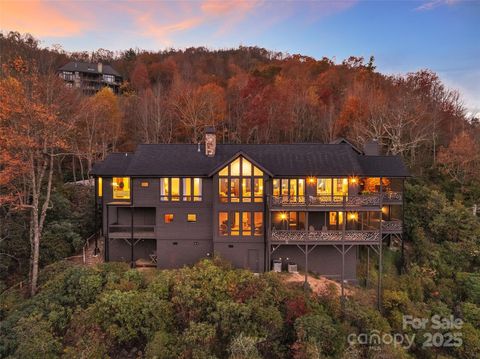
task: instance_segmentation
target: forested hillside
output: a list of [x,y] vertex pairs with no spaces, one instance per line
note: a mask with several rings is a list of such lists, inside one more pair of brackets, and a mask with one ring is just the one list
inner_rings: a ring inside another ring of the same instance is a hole
[[[116,54],[103,49],[93,53],[65,53],[61,48],[45,49],[32,36],[10,33],[0,35],[0,292],[21,281],[28,290],[12,288],[0,295],[0,357],[26,358],[75,357],[82,358],[119,357],[178,358],[361,358],[366,357],[477,358],[480,347],[480,219],[473,210],[480,202],[480,119],[468,117],[459,93],[445,87],[435,73],[427,70],[389,77],[376,71],[374,59],[351,57],[342,62],[278,53],[254,47],[212,51],[204,48],[151,52],[131,49]],[[413,175],[406,188],[405,256],[386,248],[383,308],[381,313],[374,308],[374,286],[377,279],[376,261],[370,261],[368,284],[365,277],[366,261],[361,261],[359,288],[353,288],[343,311],[335,291],[321,294],[306,292],[269,274],[258,276],[230,269],[219,260],[203,262],[191,269],[142,273],[113,265],[87,268],[57,263],[43,271],[43,267],[79,252],[84,240],[94,231],[92,189],[71,182],[87,179],[92,164],[114,151],[132,151],[138,143],[200,142],[206,125],[215,125],[218,141],[226,143],[330,142],[341,136],[360,147],[371,138],[378,138],[384,153],[402,155]],[[435,314],[463,319],[461,347],[424,347],[421,330],[410,348],[368,345],[349,347],[345,338],[348,334],[376,330],[386,333],[413,333],[402,326],[402,314],[429,319]],[[125,78],[118,96],[106,89],[87,97],[76,89],[66,87],[54,70],[74,59],[112,64]]]

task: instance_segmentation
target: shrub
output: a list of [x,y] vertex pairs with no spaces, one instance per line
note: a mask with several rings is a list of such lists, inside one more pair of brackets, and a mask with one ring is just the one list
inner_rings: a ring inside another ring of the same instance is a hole
[[314,343],[321,354],[328,356],[337,357],[343,348],[343,337],[340,329],[327,314],[317,311],[317,312],[306,315],[297,319],[294,324],[297,337],[297,341],[303,344],[301,347],[303,351],[310,347],[309,343]]
[[232,340],[229,346],[228,351],[230,355],[229,359],[260,359],[262,358],[256,346],[260,339],[256,337],[246,336],[242,333],[241,333]]
[[50,358],[54,358],[58,357],[61,351],[62,347],[60,339],[55,336],[52,331],[51,325],[39,315],[26,317],[20,319],[14,329],[17,337],[18,345],[15,352],[14,357],[19,358],[43,359]]
[[173,320],[173,314],[171,306],[167,301],[159,299],[149,292],[139,292],[135,291],[123,292],[117,290],[103,294],[95,305],[96,318],[99,325],[120,344],[124,343],[141,342],[150,339],[156,331],[171,327]]
[[169,359],[178,358],[180,354],[175,334],[170,333],[164,330],[160,330],[155,333],[151,341],[149,341],[146,347],[146,358],[151,359]]

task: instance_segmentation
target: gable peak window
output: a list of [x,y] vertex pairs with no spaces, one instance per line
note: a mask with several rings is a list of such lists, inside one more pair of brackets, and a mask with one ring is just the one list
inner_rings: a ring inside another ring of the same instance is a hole
[[241,203],[263,202],[263,172],[259,168],[243,157],[239,156],[228,165],[223,168],[219,171],[219,198],[221,202]]

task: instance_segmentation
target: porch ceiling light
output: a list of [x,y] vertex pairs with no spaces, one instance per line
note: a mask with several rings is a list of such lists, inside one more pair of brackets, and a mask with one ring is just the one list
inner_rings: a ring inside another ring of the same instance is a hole
[[309,177],[308,178],[308,183],[312,184],[315,183],[315,179],[316,181],[315,177],[311,177],[313,176]]

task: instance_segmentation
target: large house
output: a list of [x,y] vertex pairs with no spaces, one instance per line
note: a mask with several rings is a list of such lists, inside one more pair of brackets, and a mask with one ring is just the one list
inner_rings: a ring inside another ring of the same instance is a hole
[[237,267],[248,268],[255,272],[271,270],[274,262],[295,263],[299,268],[337,279],[355,280],[358,251],[363,246],[379,249],[383,240],[400,240],[403,229],[403,181],[409,174],[400,157],[378,155],[377,143],[369,143],[362,152],[344,140],[329,144],[216,144],[214,129],[207,129],[204,144],[140,144],[134,153],[114,153],[94,166],[92,173],[96,180],[97,203],[101,213],[106,261],[127,261],[131,263],[150,263],[160,268],[176,268],[193,264],[202,258],[219,255]]
[[111,88],[114,93],[118,93],[122,82],[122,77],[113,67],[107,64],[99,63],[91,63],[75,61],[72,61],[59,68],[57,71],[58,75],[66,82],[67,86],[79,88],[86,94],[94,94],[105,87]]

